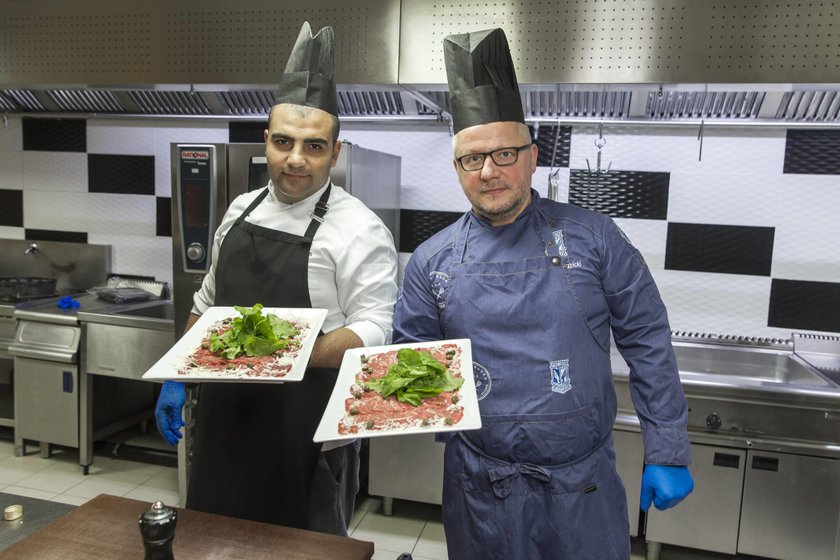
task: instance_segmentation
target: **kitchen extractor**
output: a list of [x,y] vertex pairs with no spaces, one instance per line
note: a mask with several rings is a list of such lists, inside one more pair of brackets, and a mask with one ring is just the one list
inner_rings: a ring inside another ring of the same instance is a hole
[[[265,187],[269,181],[264,143],[241,143],[237,144],[171,144],[172,171],[173,302],[175,314],[175,334],[178,338],[183,332],[193,303],[193,295],[199,288],[211,265],[213,237],[229,205],[238,195]],[[343,142],[339,157],[330,175],[332,181],[360,200],[382,219],[393,235],[395,246],[399,248],[400,189],[401,157]],[[200,395],[197,386],[188,385],[184,417],[183,437],[178,447],[180,502],[186,504],[186,484],[190,460],[195,406]]]

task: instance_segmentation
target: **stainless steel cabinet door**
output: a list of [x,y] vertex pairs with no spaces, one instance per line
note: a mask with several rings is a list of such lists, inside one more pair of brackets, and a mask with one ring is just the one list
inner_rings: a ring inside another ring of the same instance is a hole
[[376,438],[371,438],[369,453],[369,494],[391,498],[396,498],[435,504],[441,504],[442,500],[444,443],[435,442],[433,434],[415,434],[410,435]]
[[663,511],[656,510],[652,505],[647,515],[646,540],[651,541],[732,554],[736,552],[738,541],[738,531],[746,452],[743,450],[692,444],[692,460],[691,471],[695,481],[695,491],[674,508]]
[[840,460],[767,452],[749,451],[746,475],[738,552],[778,559],[835,560],[838,556],[837,543],[840,524]]
[[638,536],[638,531],[640,512],[640,498],[641,478],[643,473],[644,459],[644,446],[640,433],[615,429],[613,434],[616,456],[616,464],[618,473],[624,483],[627,497],[630,529],[630,536]]
[[20,438],[73,447],[79,447],[79,411],[78,366],[74,364],[52,362],[15,357],[14,398],[15,402],[16,438]]

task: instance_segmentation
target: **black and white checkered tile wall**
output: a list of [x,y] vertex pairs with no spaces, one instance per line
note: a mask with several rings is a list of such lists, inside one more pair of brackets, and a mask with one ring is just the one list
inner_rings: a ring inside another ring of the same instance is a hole
[[[542,126],[536,133],[541,155],[533,186],[545,197],[552,162],[560,180],[560,199],[611,215],[644,255],[656,279],[675,330],[789,338],[791,331],[840,332],[840,168],[837,162],[840,130],[733,129],[705,131],[701,156],[696,130],[653,127],[604,127],[600,172],[597,167],[597,126],[577,125],[560,127]],[[262,123],[224,123],[216,121],[154,121],[10,118],[0,133],[0,237],[105,244],[113,246],[113,273],[150,276],[171,282],[170,142],[261,141]],[[341,137],[358,145],[402,156],[401,265],[418,244],[470,208],[459,187],[451,160],[451,139],[446,131],[344,124]]]

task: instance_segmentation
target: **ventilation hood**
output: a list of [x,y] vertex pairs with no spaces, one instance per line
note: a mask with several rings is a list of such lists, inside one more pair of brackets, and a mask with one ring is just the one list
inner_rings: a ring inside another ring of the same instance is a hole
[[273,102],[276,81],[302,21],[335,27],[338,40],[336,62],[340,113],[345,120],[447,122],[450,113],[441,43],[447,34],[500,26],[506,30],[520,81],[527,120],[535,122],[597,121],[812,126],[840,126],[840,0],[819,2],[805,11],[795,2],[663,0],[582,0],[559,2],[511,0],[486,3],[428,0],[310,0],[304,5],[273,0],[214,0],[150,1],[138,4],[87,0],[82,7],[59,0],[0,0],[0,113],[39,116],[219,118],[263,121]]

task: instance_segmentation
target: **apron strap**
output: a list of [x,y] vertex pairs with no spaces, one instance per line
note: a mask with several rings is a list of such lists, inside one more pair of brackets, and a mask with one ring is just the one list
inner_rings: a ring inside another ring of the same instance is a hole
[[499,466],[487,469],[488,477],[493,487],[494,494],[501,499],[505,498],[511,493],[513,482],[522,475],[526,475],[546,483],[551,480],[552,471],[570,466],[586,459],[607,443],[611,436],[611,431],[587,453],[569,462],[557,465],[543,466],[526,463],[511,463],[488,455],[483,451],[462,432],[457,432],[457,435],[467,448],[476,454],[490,461],[497,463]]
[[303,237],[312,240],[321,223],[324,223],[324,216],[329,208],[328,200],[331,192],[331,183],[330,183],[320,198],[316,203],[315,208],[309,215],[312,219]]
[[242,223],[247,215],[248,215],[265,199],[268,194],[269,190],[267,186],[254,200],[246,209],[237,219],[233,225],[238,225]]

